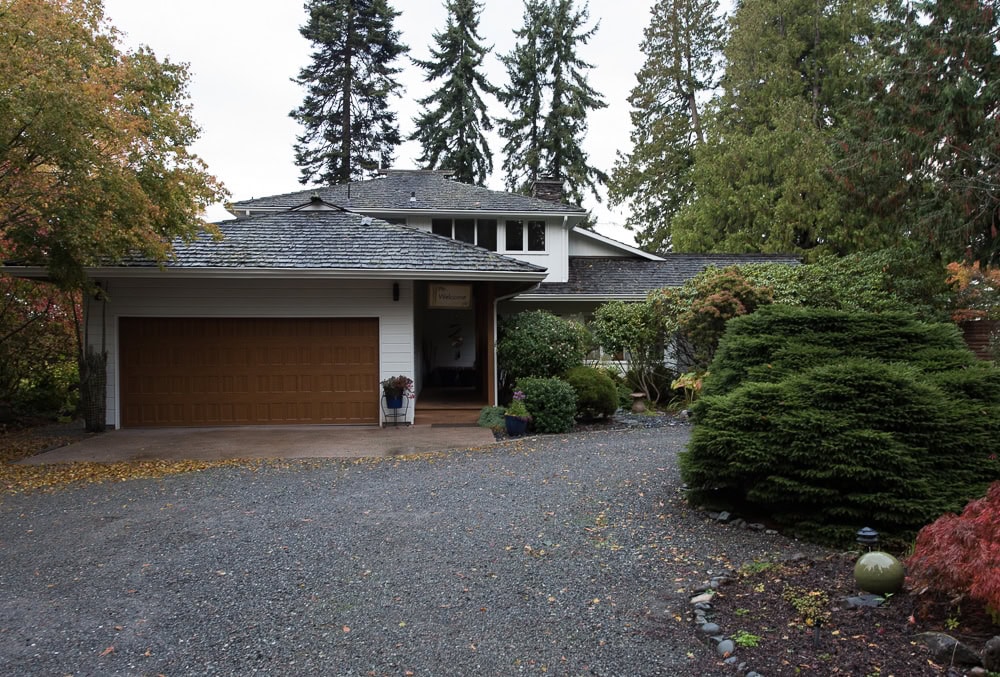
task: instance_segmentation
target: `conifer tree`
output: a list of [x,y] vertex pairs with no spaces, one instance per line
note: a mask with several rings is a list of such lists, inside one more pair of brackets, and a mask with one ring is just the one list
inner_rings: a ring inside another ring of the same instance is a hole
[[843,138],[839,148],[843,150],[837,169],[854,202],[885,223],[896,240],[909,238],[924,246],[932,257],[953,260],[966,257],[985,263],[1000,261],[1000,54],[996,41],[1000,23],[1000,3],[996,0],[922,0],[902,8],[893,39],[884,46],[885,60],[871,79],[873,90],[852,112],[852,138]]
[[606,174],[591,165],[582,145],[587,132],[587,117],[590,111],[607,107],[601,95],[588,84],[586,73],[592,66],[578,56],[579,47],[586,44],[600,26],[584,27],[590,18],[586,6],[578,11],[573,0],[525,0],[524,26],[515,32],[519,42],[512,52],[502,58],[511,80],[499,96],[513,115],[500,123],[501,135],[506,139],[504,167],[509,188],[524,191],[533,180],[542,177],[557,177],[565,180],[571,201],[579,203],[587,189],[598,199],[597,184],[607,182]]
[[670,219],[691,199],[692,187],[689,174],[695,146],[704,141],[701,105],[717,83],[716,55],[721,49],[724,30],[717,0],[658,0],[651,10],[650,22],[645,30],[641,50],[645,56],[644,64],[636,76],[637,82],[630,95],[633,149],[627,154],[619,153],[609,184],[609,198],[615,204],[628,203],[630,211],[625,226],[635,232],[638,244],[652,251],[666,251],[670,243]]
[[484,57],[492,48],[482,46],[478,31],[482,5],[475,0],[446,0],[448,17],[445,29],[433,35],[436,48],[431,48],[431,60],[423,61],[414,59],[413,63],[424,70],[427,82],[442,81],[439,89],[419,101],[425,110],[415,119],[416,129],[409,139],[421,142],[423,153],[418,161],[429,169],[443,167],[454,171],[455,178],[464,182],[482,185],[493,168],[492,155],[483,131],[491,131],[493,124],[480,93],[497,94],[497,89],[487,81],[481,70]]
[[584,26],[589,20],[587,4],[578,11],[574,6],[574,0],[552,0],[550,12],[551,24],[551,40],[547,47],[551,72],[551,103],[542,128],[541,144],[545,156],[544,169],[547,175],[565,179],[570,200],[577,204],[582,202],[583,193],[586,189],[600,202],[597,184],[607,183],[607,174],[589,164],[589,159],[582,146],[587,130],[587,116],[590,111],[607,107],[602,96],[587,83],[586,71],[593,67],[578,56],[579,47],[586,44],[599,28],[599,23],[588,29]]
[[877,228],[871,228],[864,213],[846,209],[841,189],[830,179],[836,134],[874,64],[873,41],[880,27],[882,0],[760,0],[737,3],[725,49],[726,70],[722,80],[723,90],[707,115],[705,143],[697,147],[691,177],[696,195],[671,221],[671,242],[677,251],[756,252],[789,252],[812,258],[892,245]]
[[306,128],[295,143],[295,162],[301,169],[300,181],[304,184],[317,180],[326,183],[343,183],[363,177],[364,173],[392,163],[394,151],[401,141],[396,115],[389,107],[389,99],[402,89],[396,78],[401,69],[393,65],[396,58],[408,51],[393,23],[400,14],[389,6],[387,0],[309,0],[306,7],[310,17],[299,32],[314,45],[310,64],[302,69],[295,81],[308,89],[302,104],[289,114]]
[[542,157],[540,143],[544,100],[547,83],[547,65],[542,46],[550,40],[548,25],[548,7],[544,0],[525,0],[523,27],[514,31],[517,43],[511,53],[500,57],[508,76],[508,83],[497,95],[513,116],[498,121],[500,136],[505,139],[503,168],[507,188],[512,191],[527,192],[533,182],[541,177]]

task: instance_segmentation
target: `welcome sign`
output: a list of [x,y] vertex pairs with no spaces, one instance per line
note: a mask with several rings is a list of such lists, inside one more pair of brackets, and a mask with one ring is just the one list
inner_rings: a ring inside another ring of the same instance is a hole
[[472,285],[464,284],[431,284],[429,287],[429,308],[467,309],[471,307],[472,301]]

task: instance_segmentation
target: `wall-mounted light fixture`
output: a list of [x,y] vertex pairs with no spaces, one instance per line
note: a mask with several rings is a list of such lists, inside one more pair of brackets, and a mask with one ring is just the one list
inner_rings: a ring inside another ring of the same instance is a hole
[[400,288],[398,282],[394,282],[392,286],[392,297],[393,301],[399,301],[400,295]]

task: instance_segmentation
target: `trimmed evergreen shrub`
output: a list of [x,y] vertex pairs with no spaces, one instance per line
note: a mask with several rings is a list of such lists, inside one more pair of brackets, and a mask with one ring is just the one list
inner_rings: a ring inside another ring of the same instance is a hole
[[538,310],[522,312],[503,320],[500,327],[500,338],[497,344],[497,353],[500,368],[503,372],[508,384],[522,377],[538,377],[543,378],[558,377],[569,369],[582,364],[585,353],[586,332],[583,327],[571,321],[562,319],[547,311]]
[[925,324],[909,314],[851,312],[823,309],[806,309],[780,305],[772,305],[730,321],[710,370],[712,377],[705,382],[703,395],[727,394],[745,381],[776,382],[807,368],[823,365],[842,356],[915,364],[924,372],[939,372],[968,367],[977,361],[965,345],[958,328],[951,323]]
[[922,529],[918,534],[913,553],[906,562],[911,588],[946,595],[951,598],[968,599],[981,603],[996,617],[1000,615],[1000,493],[1000,482],[995,482],[990,487],[985,497],[970,502],[960,515],[946,514]]
[[603,371],[592,367],[580,366],[572,369],[567,372],[564,378],[573,388],[577,396],[576,411],[579,417],[588,418],[607,417],[613,415],[618,407],[618,393],[614,381]]
[[574,425],[576,410],[576,393],[570,384],[558,378],[529,378],[518,379],[515,388],[524,392],[526,407],[533,418],[531,427],[538,432],[547,433],[563,433],[569,431]]
[[695,424],[688,450],[680,455],[682,474],[695,504],[723,500],[760,513],[806,537],[830,543],[850,543],[860,526],[872,526],[890,538],[907,538],[942,513],[959,509],[1000,475],[1000,371],[974,359],[952,327],[923,324],[906,315],[853,313],[772,306],[731,321],[712,366],[701,398],[693,407]]

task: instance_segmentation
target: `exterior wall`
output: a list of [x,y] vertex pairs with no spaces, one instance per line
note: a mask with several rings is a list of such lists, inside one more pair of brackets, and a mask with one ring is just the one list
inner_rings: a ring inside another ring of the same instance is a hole
[[[163,278],[119,278],[100,281],[108,297],[105,310],[100,302],[90,301],[88,305],[87,342],[100,351],[102,342],[102,317],[106,317],[106,348],[108,352],[107,403],[107,423],[120,428],[118,368],[118,317],[378,317],[380,336],[379,370],[381,379],[400,374],[416,376],[414,361],[413,287],[412,281],[400,281],[400,301],[392,301],[392,281],[383,280],[193,279]],[[407,419],[412,422],[415,409],[411,405]]]
[[635,258],[635,255],[620,248],[588,238],[584,236],[575,236],[571,234],[569,238],[568,256],[575,257],[604,257]]

